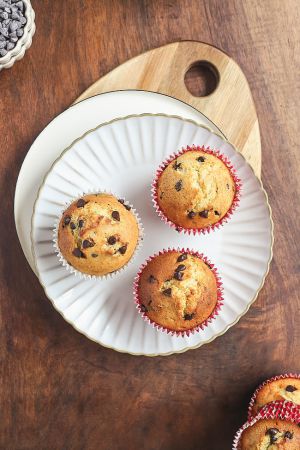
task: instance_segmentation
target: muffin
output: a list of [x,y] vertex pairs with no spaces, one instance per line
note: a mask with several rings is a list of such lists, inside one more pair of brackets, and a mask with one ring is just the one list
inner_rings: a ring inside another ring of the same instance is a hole
[[98,276],[103,276],[116,271],[125,266],[133,256],[139,240],[139,225],[136,217],[129,206],[123,200],[119,200],[111,194],[101,193],[86,195],[74,201],[64,212],[59,222],[57,240],[57,246],[61,254],[68,264],[83,274]]
[[295,450],[300,450],[300,429],[298,424],[278,419],[261,419],[243,431],[240,442],[240,450],[274,450],[276,449]]
[[296,404],[300,406],[300,377],[296,375],[286,375],[284,376],[276,377],[269,380],[264,383],[257,389],[252,398],[250,404],[249,415],[251,416],[257,414],[260,409],[265,405],[271,402],[278,400],[286,400],[291,401]]
[[168,159],[161,167],[157,173],[153,186],[153,199],[157,212],[169,223],[176,227],[177,231],[188,230],[203,231],[222,223],[231,213],[238,203],[239,183],[228,161],[217,153],[203,147],[188,147],[176,156]]
[[215,316],[222,302],[220,283],[215,270],[201,254],[187,250],[169,250],[161,252],[149,259],[141,269],[136,279],[135,286],[135,297],[137,306],[143,317],[158,328],[171,332],[182,334],[188,331],[199,329],[206,325],[208,320]]

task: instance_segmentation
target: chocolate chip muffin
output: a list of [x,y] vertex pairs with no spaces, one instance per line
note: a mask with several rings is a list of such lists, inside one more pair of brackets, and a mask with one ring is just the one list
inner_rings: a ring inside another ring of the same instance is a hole
[[165,329],[180,332],[193,329],[205,323],[208,318],[215,312],[220,296],[218,281],[212,268],[199,256],[186,251],[182,252],[174,250],[170,250],[161,253],[148,261],[139,274],[136,283],[136,300],[141,313],[151,321]]
[[181,155],[173,159],[163,166],[163,170],[158,176],[154,186],[154,201],[159,209],[165,217],[177,227],[178,231],[182,229],[193,229],[202,230],[220,222],[227,216],[234,205],[238,201],[237,194],[238,185],[236,185],[232,172],[219,155],[199,147],[188,148]]
[[300,429],[297,424],[283,420],[277,419],[262,419],[257,421],[254,425],[250,426],[243,431],[240,442],[240,449],[243,450],[298,450],[300,449]]
[[251,401],[252,406],[251,409],[251,414],[254,415],[265,405],[271,402],[278,400],[286,400],[291,401],[296,404],[300,406],[300,378],[292,377],[285,377],[271,380],[263,384],[254,395],[253,401]]
[[112,195],[104,193],[87,195],[75,201],[65,210],[60,221],[58,229],[58,246],[62,255],[69,264],[82,273],[97,276],[102,276],[120,269],[130,260],[136,248],[139,238],[139,228],[137,220],[130,207],[123,200],[119,200]]

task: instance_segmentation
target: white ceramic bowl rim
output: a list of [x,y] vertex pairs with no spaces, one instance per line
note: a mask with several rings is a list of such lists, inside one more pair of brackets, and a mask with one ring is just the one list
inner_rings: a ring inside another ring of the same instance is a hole
[[30,0],[23,0],[25,7],[25,14],[27,21],[23,29],[24,31],[23,35],[18,41],[15,47],[7,53],[4,57],[0,57],[0,69],[2,65],[4,67],[12,62],[12,60],[17,60],[21,52],[27,48],[28,43],[30,47],[32,37],[34,33],[35,29],[34,21],[35,15],[34,11],[31,4]]

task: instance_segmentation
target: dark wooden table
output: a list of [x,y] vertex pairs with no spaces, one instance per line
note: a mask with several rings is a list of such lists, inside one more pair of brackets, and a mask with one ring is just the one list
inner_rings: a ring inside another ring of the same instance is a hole
[[[234,433],[245,419],[248,400],[256,385],[264,379],[278,373],[300,370],[299,230],[300,94],[300,17],[298,0],[206,0],[157,1],[127,0],[32,0],[36,13],[37,32],[32,46],[25,58],[9,70],[0,72],[0,176],[2,199],[0,242],[1,246],[0,275],[1,315],[0,354],[1,373],[0,384],[0,449],[64,450],[71,449],[136,450],[230,450]],[[102,348],[76,332],[52,307],[22,253],[14,227],[13,202],[16,179],[27,150],[40,131],[94,81],[120,63],[148,49],[181,39],[201,40],[218,46],[233,56],[243,69],[251,86],[261,127],[263,158],[262,178],[269,195],[275,223],[274,258],[265,285],[256,302],[236,326],[207,346],[181,355],[153,358],[135,357]]]

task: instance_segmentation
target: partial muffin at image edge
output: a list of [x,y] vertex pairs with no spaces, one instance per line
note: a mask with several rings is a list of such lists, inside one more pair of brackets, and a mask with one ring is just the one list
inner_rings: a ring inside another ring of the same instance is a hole
[[223,303],[222,287],[220,279],[215,268],[206,257],[199,253],[188,249],[168,249],[160,252],[147,259],[140,269],[134,283],[134,295],[137,308],[144,319],[158,329],[173,334],[184,336],[203,329],[211,320],[217,316]]
[[238,205],[240,196],[241,183],[230,161],[218,151],[214,151],[209,148],[196,146],[188,147],[172,155],[160,165],[152,185],[152,197],[155,209],[163,221],[180,232],[195,233],[208,232],[226,222]]
[[292,402],[284,401],[275,401],[264,406],[257,415],[248,420],[238,431],[235,436],[233,444],[233,450],[264,450],[271,449],[300,450],[300,406]]
[[123,199],[117,199],[114,195],[107,193],[86,194],[71,203],[63,213],[59,222],[55,244],[64,265],[84,275],[95,276],[103,276],[116,272],[126,266],[135,252],[141,237],[141,229],[137,215]]
[[279,400],[284,400],[291,401],[296,404],[300,405],[300,374],[283,374],[285,375],[275,376],[270,379],[265,381],[257,388],[252,397],[249,406],[248,414],[248,418],[250,418],[258,413],[261,408],[267,404]]
[[[300,429],[297,424],[283,420],[273,419],[261,419],[252,426],[251,426],[245,430],[241,438],[240,450],[266,450],[270,448],[286,449],[287,450],[300,450]],[[279,446],[277,447],[273,447],[273,445]]]

